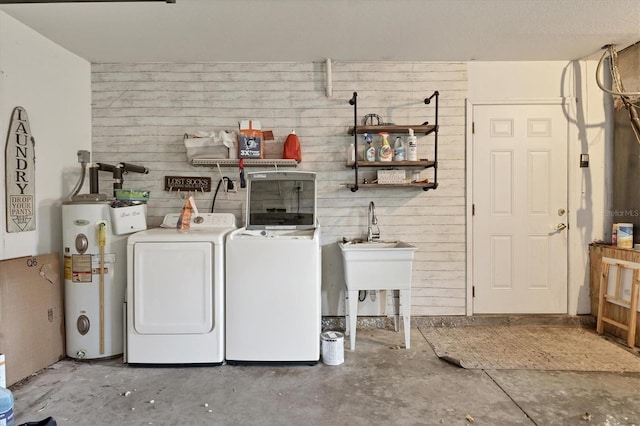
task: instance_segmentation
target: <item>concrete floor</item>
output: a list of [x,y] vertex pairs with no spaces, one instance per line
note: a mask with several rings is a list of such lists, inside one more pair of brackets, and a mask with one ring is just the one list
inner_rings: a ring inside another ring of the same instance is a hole
[[170,368],[143,368],[124,365],[121,359],[81,362],[66,359],[12,388],[15,396],[16,425],[53,416],[60,425],[348,425],[611,425],[640,425],[640,374],[509,370],[465,370],[440,360],[417,328],[412,328],[411,350],[397,349],[403,342],[403,333],[382,329],[358,329],[356,351],[345,350],[345,363],[338,366],[275,366],[267,365]]

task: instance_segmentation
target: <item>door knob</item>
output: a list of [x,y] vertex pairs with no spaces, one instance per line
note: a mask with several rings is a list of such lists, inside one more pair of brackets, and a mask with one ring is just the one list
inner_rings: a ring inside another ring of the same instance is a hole
[[555,226],[555,230],[559,231],[563,230],[567,228],[567,225],[563,223],[560,223]]

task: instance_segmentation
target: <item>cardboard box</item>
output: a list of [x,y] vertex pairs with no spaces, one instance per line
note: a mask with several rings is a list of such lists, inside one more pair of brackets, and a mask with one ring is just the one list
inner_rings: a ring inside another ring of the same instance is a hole
[[9,386],[50,365],[65,357],[65,341],[63,295],[59,255],[55,253],[30,257],[25,257],[0,261],[0,353],[5,353],[7,386]]
[[248,158],[257,159],[261,159],[264,157],[263,136],[260,123],[259,121],[251,120],[244,120],[240,122],[239,129],[239,153],[238,157],[243,159]]

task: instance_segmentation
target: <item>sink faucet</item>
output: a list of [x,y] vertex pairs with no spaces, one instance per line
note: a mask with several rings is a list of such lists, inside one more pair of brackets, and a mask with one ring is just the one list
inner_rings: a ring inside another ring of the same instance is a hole
[[[379,229],[377,225],[377,218],[375,212],[375,206],[372,200],[369,205],[368,212],[368,223],[367,242],[371,242],[374,240],[380,240],[380,233]],[[373,231],[375,226],[375,232]]]

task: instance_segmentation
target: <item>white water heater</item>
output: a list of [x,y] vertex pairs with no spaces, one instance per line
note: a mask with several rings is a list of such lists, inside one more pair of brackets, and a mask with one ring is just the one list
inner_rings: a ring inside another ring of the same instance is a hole
[[123,327],[123,306],[126,288],[126,251],[127,235],[118,235],[114,231],[110,202],[99,198],[90,196],[62,203],[65,298],[66,347],[67,356],[78,359],[92,359],[112,357],[123,353],[124,338]]

